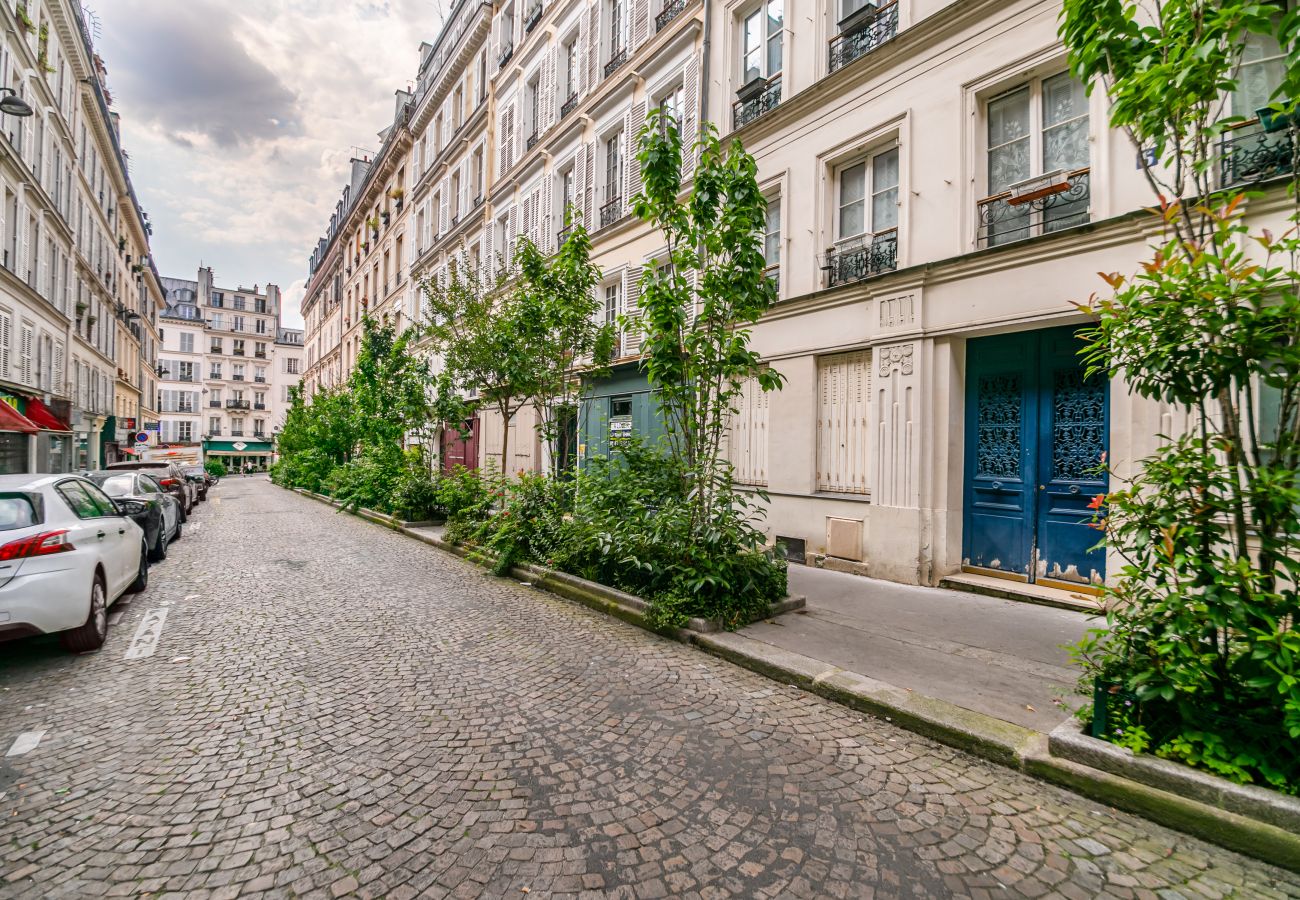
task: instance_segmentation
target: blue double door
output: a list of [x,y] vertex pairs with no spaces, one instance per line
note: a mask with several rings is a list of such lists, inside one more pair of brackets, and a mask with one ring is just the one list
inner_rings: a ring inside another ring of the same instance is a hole
[[1103,377],[1087,378],[1077,351],[1083,346],[1074,327],[1009,334],[970,340],[967,346],[966,414],[963,566],[968,570],[1053,586],[1076,589],[1098,587],[1105,578],[1105,552],[1096,548],[1100,534],[1093,526],[1092,498],[1106,490],[1106,478],[1097,471],[1108,446],[1108,380]]

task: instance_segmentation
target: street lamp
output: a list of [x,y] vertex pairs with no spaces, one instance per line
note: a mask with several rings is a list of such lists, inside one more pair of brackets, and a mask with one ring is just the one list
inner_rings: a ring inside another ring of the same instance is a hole
[[5,95],[0,100],[0,113],[20,117],[31,117],[34,113],[32,107],[19,97],[15,89],[7,87],[0,87],[0,91]]

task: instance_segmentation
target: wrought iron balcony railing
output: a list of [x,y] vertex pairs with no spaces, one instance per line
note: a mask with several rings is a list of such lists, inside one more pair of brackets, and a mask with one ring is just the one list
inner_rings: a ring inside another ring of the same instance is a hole
[[230,433],[232,437],[241,437],[245,434],[242,429],[232,429]]
[[600,208],[600,224],[602,228],[617,222],[622,216],[622,201],[621,197],[615,197]]
[[539,140],[539,133],[535,131],[530,135],[529,135],[526,141],[526,148],[529,152],[535,147]]
[[560,109],[560,118],[563,118],[573,111],[578,104],[579,100],[578,94],[575,92],[565,100]]
[[663,9],[655,18],[656,32],[661,31],[675,18],[685,9],[687,0],[666,0]]
[[501,51],[498,58],[498,68],[500,69],[505,67],[513,56],[514,48],[512,40],[504,46]]
[[257,383],[266,383],[267,380],[265,376],[255,376],[253,380]]
[[827,272],[827,288],[861,280],[897,268],[897,230],[890,230],[842,244],[829,251],[826,256],[826,261],[822,268]]
[[733,107],[733,128],[737,130],[780,104],[782,92],[782,85],[781,78],[777,77],[766,84],[761,93],[751,99],[734,102]]
[[1293,133],[1289,130],[1270,132],[1260,130],[1242,134],[1228,134],[1221,139],[1220,152],[1220,185],[1224,187],[1264,181],[1292,173],[1296,148]]
[[211,401],[210,399],[209,406],[213,408],[220,408],[222,404],[222,400],[216,399]]
[[524,25],[525,29],[525,33],[530,33],[541,20],[543,12],[543,3],[537,2],[527,11]]
[[875,17],[852,30],[841,33],[831,40],[829,50],[829,72],[835,72],[872,51],[895,36],[897,32],[899,18],[897,2],[892,2],[887,6],[878,10]]
[[628,61],[628,53],[626,48],[616,49],[609,61],[604,65],[604,77],[608,78],[623,65]]
[[227,409],[248,409],[250,406],[249,401],[245,400],[228,400],[224,402]]
[[979,219],[976,245],[981,247],[996,246],[1062,230],[1089,222],[1090,213],[1090,170],[1085,168],[1068,173],[1065,188],[1045,195],[1017,201],[1010,192],[1004,192],[979,202],[978,209]]
[[253,410],[265,410],[267,407],[265,403],[253,403]]
[[556,237],[556,244],[557,248],[562,247],[566,242],[573,229],[571,225],[563,228],[558,231]]

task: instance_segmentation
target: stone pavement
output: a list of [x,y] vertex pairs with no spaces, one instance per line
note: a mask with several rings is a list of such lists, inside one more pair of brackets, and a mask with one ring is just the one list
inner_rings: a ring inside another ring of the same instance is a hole
[[[34,750],[0,761],[0,895],[4,897],[159,896],[219,898],[261,894],[285,897],[945,897],[949,896],[1300,897],[1300,878],[1106,808],[513,582],[491,578],[470,564],[257,479],[225,480],[144,593],[127,607],[100,653],[72,658],[44,639],[0,649],[0,749],[25,732],[45,732]],[[154,654],[124,659],[139,622],[167,610]]]
[[797,565],[790,566],[790,591],[807,596],[807,609],[748,626],[741,635],[1015,724],[1048,733],[1084,701],[1073,693],[1077,676],[1064,645],[1075,643],[1101,621],[1078,612],[955,591],[898,584]]

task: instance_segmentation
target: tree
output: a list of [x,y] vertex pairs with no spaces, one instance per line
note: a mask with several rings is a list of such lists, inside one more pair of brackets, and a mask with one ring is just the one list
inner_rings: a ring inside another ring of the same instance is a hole
[[354,431],[359,442],[372,445],[385,444],[401,448],[409,434],[422,430],[430,420],[430,406],[427,393],[428,363],[413,352],[413,345],[419,335],[417,329],[407,328],[399,334],[394,325],[378,323],[368,315],[364,318],[362,340],[354,370],[349,374],[348,389],[356,424]]
[[[1107,631],[1098,631],[1079,648],[1088,675],[1134,693],[1146,716],[1124,723],[1124,743],[1212,768],[1231,777],[1300,791],[1300,767],[1293,755],[1272,750],[1300,736],[1300,592],[1300,273],[1295,213],[1288,234],[1252,233],[1243,219],[1251,198],[1221,180],[1242,116],[1230,116],[1224,100],[1236,89],[1245,43],[1253,35],[1276,35],[1286,52],[1287,71],[1274,106],[1282,117],[1293,115],[1297,88],[1297,16],[1265,3],[1224,0],[1165,0],[1157,5],[1126,0],[1066,0],[1061,30],[1076,77],[1109,93],[1112,123],[1155,156],[1143,168],[1158,201],[1167,237],[1135,275],[1105,274],[1109,294],[1083,307],[1097,318],[1084,351],[1091,370],[1123,377],[1137,395],[1190,412],[1191,429],[1172,437],[1114,490],[1094,500],[1107,542],[1126,562],[1109,594]],[[1297,130],[1291,125],[1288,145],[1260,136],[1261,146],[1287,147],[1279,169],[1297,175]]]
[[766,203],[756,181],[756,163],[737,141],[723,148],[712,125],[705,124],[698,139],[684,151],[698,155],[691,196],[680,204],[683,144],[675,119],[659,109],[653,110],[638,138],[644,188],[633,200],[634,213],[661,230],[668,252],[665,262],[645,266],[640,281],[640,319],[626,324],[643,329],[643,368],[657,393],[670,451],[683,465],[692,511],[690,520],[691,536],[702,535],[710,526],[711,513],[720,492],[730,490],[730,467],[722,455],[722,442],[746,381],[755,378],[764,391],[779,389],[784,379],[749,348],[750,327],[775,300],[775,287],[765,274],[766,263],[762,249]]
[[540,431],[549,448],[553,475],[560,476],[562,464],[573,459],[572,447],[568,446],[568,426],[576,415],[583,377],[596,379],[607,373],[614,346],[614,328],[597,320],[600,307],[595,291],[601,272],[590,260],[590,237],[581,223],[573,220],[572,209],[566,212],[567,237],[555,255],[548,257],[527,237],[520,239],[516,259],[520,276],[518,288],[522,325],[528,330],[527,343],[535,369],[534,401],[538,411]]
[[488,281],[462,254],[452,261],[445,276],[435,276],[422,287],[428,304],[423,327],[433,351],[441,356],[442,369],[435,380],[435,407],[442,422],[462,422],[470,406],[465,395],[477,397],[477,403],[496,410],[502,422],[501,466],[503,474],[508,470],[509,426],[515,415],[537,395],[539,387],[534,325],[528,320],[532,310],[521,293],[512,289],[518,271],[504,259],[499,259],[495,277]]

